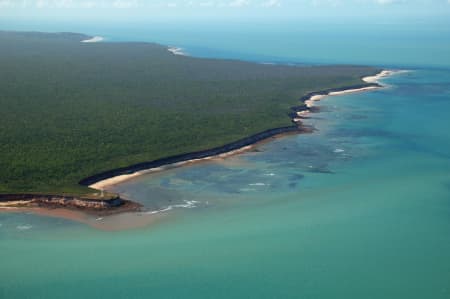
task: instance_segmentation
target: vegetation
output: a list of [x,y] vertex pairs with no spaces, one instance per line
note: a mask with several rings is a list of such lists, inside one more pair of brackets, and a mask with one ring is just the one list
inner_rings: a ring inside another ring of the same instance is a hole
[[362,83],[360,77],[378,71],[370,67],[338,66],[301,67],[259,64],[228,60],[202,59],[171,55],[164,46],[148,43],[79,43],[88,36],[67,33],[59,34],[0,32],[0,193],[18,192],[85,193],[90,190],[77,184],[81,179],[99,172],[172,155],[218,146],[267,129],[290,125],[289,108],[299,104],[298,99],[308,92]]

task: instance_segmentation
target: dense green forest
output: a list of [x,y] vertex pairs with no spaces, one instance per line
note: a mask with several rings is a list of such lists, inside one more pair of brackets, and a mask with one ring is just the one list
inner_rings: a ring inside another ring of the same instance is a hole
[[303,67],[258,64],[240,61],[205,59],[172,55],[165,46],[148,43],[80,43],[88,36],[65,33],[59,34],[39,33],[0,32],[0,192],[86,193],[90,190],[77,184],[81,179],[99,172],[172,155],[218,146],[267,129],[290,125],[289,108],[299,104],[298,99],[308,92],[363,83],[359,77],[377,72],[375,68],[350,66],[325,66]]

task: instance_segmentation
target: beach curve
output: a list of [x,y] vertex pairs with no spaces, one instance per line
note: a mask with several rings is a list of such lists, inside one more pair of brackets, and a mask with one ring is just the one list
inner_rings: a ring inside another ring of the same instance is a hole
[[400,71],[390,70],[384,70],[372,76],[368,76],[361,78],[364,83],[359,85],[340,88],[329,89],[321,92],[313,92],[299,99],[305,105],[291,108],[296,112],[291,117],[294,126],[271,129],[223,146],[203,151],[193,153],[189,153],[137,164],[128,167],[112,170],[91,176],[80,181],[79,184],[98,190],[105,190],[116,185],[145,174],[161,171],[163,171],[169,167],[179,167],[184,165],[212,159],[223,158],[244,152],[253,148],[254,144],[274,136],[294,132],[299,133],[312,132],[313,129],[304,125],[303,121],[313,109],[314,103],[328,96],[336,96],[354,93],[373,91],[385,87],[379,83],[380,79],[391,75]]

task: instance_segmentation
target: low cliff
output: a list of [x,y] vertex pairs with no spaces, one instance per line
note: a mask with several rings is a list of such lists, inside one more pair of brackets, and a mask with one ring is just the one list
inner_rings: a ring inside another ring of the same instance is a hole
[[139,204],[120,198],[119,196],[111,197],[107,199],[101,199],[78,196],[55,195],[33,194],[0,194],[0,205],[4,206],[21,207],[37,207],[60,208],[65,208],[80,209],[93,212],[97,212],[108,211],[113,212],[115,211],[120,212],[136,210],[140,208]]

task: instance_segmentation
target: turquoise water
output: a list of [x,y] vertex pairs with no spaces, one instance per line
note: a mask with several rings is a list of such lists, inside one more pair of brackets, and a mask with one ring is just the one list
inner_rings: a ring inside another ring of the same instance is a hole
[[[153,219],[150,225],[130,230],[106,231],[66,220],[19,213],[0,213],[0,298],[368,298],[450,298],[450,292],[450,122],[450,71],[438,56],[429,56],[430,66],[417,53],[395,65],[390,55],[379,55],[369,62],[371,55],[356,51],[356,60],[332,51],[325,55],[318,50],[315,61],[320,63],[326,60],[374,63],[408,68],[412,71],[382,80],[391,87],[373,92],[325,98],[320,104],[323,112],[309,120],[318,130],[313,134],[284,137],[259,146],[256,150],[222,160],[201,163],[141,177],[118,186],[115,189],[144,204],[148,212],[115,218],[112,222],[130,222]],[[185,50],[200,56],[213,55],[194,37],[191,42],[194,46]],[[286,49],[270,50],[272,57],[285,57],[279,61],[308,62],[284,54]],[[233,48],[251,53],[247,43],[236,41]],[[428,47],[443,50],[446,46],[436,42]],[[404,44],[410,45],[418,41],[406,36]],[[226,52],[222,55],[232,58],[238,51]],[[383,46],[380,37],[381,53],[394,45]],[[126,34],[113,31],[109,35],[118,37]],[[113,220],[99,218],[99,223]],[[352,36],[349,29],[342,34]]]

